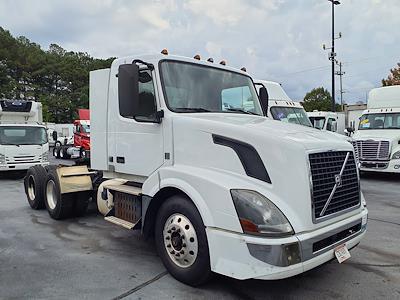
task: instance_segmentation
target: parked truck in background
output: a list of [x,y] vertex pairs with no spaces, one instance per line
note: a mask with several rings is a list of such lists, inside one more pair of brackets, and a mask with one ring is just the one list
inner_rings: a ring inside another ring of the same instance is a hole
[[[268,104],[264,110],[266,111],[266,116],[275,120],[287,123],[296,124],[309,127],[313,127],[342,140],[344,140],[352,143],[352,138],[336,132],[337,131],[336,122],[333,123],[336,124],[332,127],[327,126],[318,122],[314,123],[315,119],[309,117],[309,113],[306,112],[301,104],[290,99],[290,98],[279,83],[271,81],[259,80],[255,80],[255,85],[258,92],[262,86],[266,89],[269,99]],[[335,113],[327,112],[320,112],[327,116],[332,116],[332,119],[328,118],[331,122],[334,116],[336,117]],[[336,129],[334,130],[327,130],[329,129]],[[317,125],[321,124],[321,126]]]
[[302,126],[313,127],[308,117],[306,112],[301,104],[292,100],[286,93],[280,84],[276,82],[263,80],[255,80],[255,85],[258,91],[263,87],[267,90],[269,102],[268,103],[267,113],[266,116],[275,120],[293,124],[304,125]]
[[345,117],[344,113],[338,112],[315,111],[311,112],[307,112],[308,117],[315,128],[328,131],[334,132],[343,135],[345,134],[346,125],[345,122]]
[[[316,267],[337,257],[341,260],[349,257],[348,250],[358,245],[366,231],[367,211],[360,184],[352,146],[348,143],[311,128],[278,122],[265,117],[260,103],[269,103],[266,89],[261,88],[259,100],[252,78],[245,72],[225,65],[167,54],[165,50],[163,55],[132,56],[114,60],[110,68],[90,72],[90,100],[91,120],[91,170],[87,166],[31,168],[25,181],[28,201],[33,208],[46,207],[52,219],[60,219],[83,213],[90,195],[97,201],[98,208],[107,221],[128,229],[138,229],[146,236],[153,236],[160,258],[169,272],[180,281],[192,285],[198,285],[207,281],[213,272],[239,279],[276,279],[290,277]],[[29,178],[37,184],[35,197],[29,194]]]
[[360,170],[365,171],[400,173],[400,86],[390,86],[372,89],[369,93],[367,107],[360,119],[358,130],[353,134],[354,145],[360,164]]
[[[90,114],[89,109],[78,109],[78,113],[79,119],[75,120],[73,124],[73,138],[69,138],[62,144],[56,144],[53,150],[53,154],[55,158],[66,159],[72,158],[76,159],[89,158],[90,154]],[[55,136],[57,140],[57,142],[59,137]]]
[[31,101],[15,100],[0,100],[0,171],[26,170],[35,165],[48,165],[48,155],[49,147],[46,130],[45,126],[42,125],[42,107],[41,103]]

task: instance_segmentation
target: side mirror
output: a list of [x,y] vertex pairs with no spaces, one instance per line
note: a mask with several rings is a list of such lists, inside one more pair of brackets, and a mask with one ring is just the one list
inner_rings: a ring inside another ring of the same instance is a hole
[[266,117],[267,115],[268,117],[268,104],[269,98],[267,90],[265,87],[266,86],[262,86],[259,91],[259,98],[261,106],[262,109]]
[[58,135],[57,131],[54,130],[52,133],[52,135],[53,141],[57,141]]
[[119,107],[120,115],[124,117],[130,118],[134,118],[134,113],[138,111],[139,89],[139,69],[138,65],[134,64],[124,64],[119,66],[118,75],[118,87],[119,103]]

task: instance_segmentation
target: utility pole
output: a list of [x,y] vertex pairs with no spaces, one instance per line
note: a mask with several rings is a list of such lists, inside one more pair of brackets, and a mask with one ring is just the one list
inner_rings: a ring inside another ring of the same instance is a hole
[[339,71],[335,73],[336,75],[340,76],[340,100],[342,112],[344,110],[343,103],[343,92],[344,94],[342,83],[342,76],[346,73],[342,71],[342,62],[340,62],[336,60],[336,63],[339,67]]

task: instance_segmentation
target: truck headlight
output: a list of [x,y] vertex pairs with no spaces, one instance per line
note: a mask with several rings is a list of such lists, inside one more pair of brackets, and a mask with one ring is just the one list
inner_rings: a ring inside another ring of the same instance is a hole
[[5,164],[6,162],[5,155],[1,154],[0,155],[0,164]]
[[400,159],[400,151],[395,152],[392,156],[392,159]]
[[42,162],[48,162],[48,158],[49,152],[47,151],[43,153],[42,156]]
[[294,231],[290,223],[280,210],[268,199],[255,191],[247,190],[241,190],[237,189],[235,190],[231,190],[231,195],[240,221],[242,228],[245,233],[252,234],[274,237],[281,237],[293,235]]

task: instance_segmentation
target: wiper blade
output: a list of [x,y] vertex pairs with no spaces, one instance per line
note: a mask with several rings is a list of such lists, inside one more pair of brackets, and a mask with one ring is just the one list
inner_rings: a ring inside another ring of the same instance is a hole
[[250,111],[246,111],[242,109],[236,108],[226,108],[227,111],[238,112],[246,114],[257,115],[259,115],[255,113]]
[[183,107],[179,108],[174,108],[174,111],[181,112],[211,112],[211,111],[204,108],[190,108],[192,107],[186,108]]

